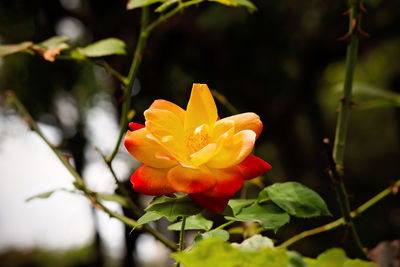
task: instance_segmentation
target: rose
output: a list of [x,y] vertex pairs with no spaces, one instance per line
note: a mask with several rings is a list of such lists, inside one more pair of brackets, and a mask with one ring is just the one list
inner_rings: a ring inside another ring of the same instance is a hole
[[145,126],[135,123],[129,123],[131,131],[127,131],[124,143],[129,153],[144,164],[135,171],[131,178],[133,189],[143,194],[152,195],[165,195],[177,192],[182,192],[188,194],[197,203],[207,209],[219,213],[224,210],[229,200],[241,187],[244,180],[255,178],[271,168],[270,164],[251,154],[255,142],[262,130],[262,123],[256,113],[245,113],[232,116],[219,120],[215,103],[210,91],[206,84],[194,84],[186,111],[171,102],[164,100],[156,100],[144,113],[146,121]]

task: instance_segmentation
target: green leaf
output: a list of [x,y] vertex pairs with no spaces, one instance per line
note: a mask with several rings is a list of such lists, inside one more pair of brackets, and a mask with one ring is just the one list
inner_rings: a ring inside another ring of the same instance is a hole
[[3,57],[12,54],[25,51],[29,48],[33,46],[33,42],[27,41],[25,42],[24,42],[16,44],[0,45],[0,57]]
[[[201,214],[197,214],[197,215],[187,217],[185,225],[185,230],[206,230],[206,231],[210,230],[213,224],[213,222],[204,218]],[[168,230],[175,231],[181,231],[182,221],[173,224],[168,227]]]
[[324,201],[317,193],[305,186],[299,183],[295,182],[288,182],[284,183],[276,183],[264,189],[268,194],[268,195],[273,202],[291,215],[302,218],[307,218],[326,215],[331,215]]
[[256,222],[260,223],[263,228],[268,229],[272,229],[276,231],[285,224],[289,222],[290,218],[288,214],[284,211],[275,205],[270,203],[264,204],[257,204],[253,206],[245,208],[237,215],[234,217],[225,217],[226,219],[231,220],[247,222]]
[[134,229],[139,226],[146,224],[153,221],[156,221],[162,218],[164,216],[151,212],[147,212],[141,216],[137,221],[135,227],[132,229]]
[[27,202],[28,202],[34,199],[41,198],[39,199],[44,199],[48,198],[54,193],[59,190],[57,189],[55,190],[53,190],[41,193],[30,197],[25,200]]
[[228,206],[230,206],[231,207],[234,215],[237,215],[243,208],[252,204],[257,200],[253,199],[231,199],[230,201],[229,199]]
[[147,6],[158,2],[165,2],[162,0],[129,0],[126,7],[129,11],[129,9],[133,9],[135,8]]
[[172,253],[172,256],[186,267],[222,266],[227,267],[262,267],[260,266],[277,267],[288,266],[289,260],[285,249],[265,248],[258,251],[243,251],[232,246],[219,238],[214,237],[200,241],[194,249],[189,252],[185,251]]
[[99,57],[113,55],[126,55],[126,47],[124,42],[123,41],[116,38],[107,38],[109,39],[104,39],[91,44],[83,48],[77,48],[77,51],[81,54],[87,57]]
[[199,233],[195,236],[194,241],[197,243],[201,241],[201,240],[208,239],[214,237],[220,238],[221,240],[226,241],[229,239],[229,232],[225,231],[227,230],[219,229],[215,229],[201,234]]
[[187,196],[185,196],[174,198],[163,196],[154,198],[153,200],[145,210],[150,211],[169,218],[173,217],[182,216],[188,216],[195,215],[201,212],[203,208],[199,206]]
[[217,2],[219,3],[228,6],[238,7],[239,6],[247,7],[248,11],[251,13],[257,10],[256,6],[251,2],[247,0],[208,0],[211,1]]
[[305,262],[300,254],[294,251],[287,251],[289,258],[289,263],[288,267],[309,267],[309,265]]
[[334,248],[326,251],[319,255],[316,260],[310,259],[305,260],[309,263],[309,267],[378,267],[375,263],[364,261],[357,259],[349,259],[343,250],[338,248]]
[[240,244],[236,243],[232,243],[232,247],[233,246],[240,249],[240,250],[249,251],[257,251],[264,248],[273,248],[274,246],[273,241],[267,237],[262,236],[262,235],[257,234],[245,240]]
[[69,47],[67,43],[66,43],[69,39],[68,37],[64,36],[54,36],[40,43],[34,45],[34,48],[45,49],[52,49],[56,48],[65,49]]
[[124,197],[120,195],[116,194],[115,194],[97,193],[96,195],[99,199],[107,201],[112,201],[117,203],[124,207],[128,207],[128,200]]

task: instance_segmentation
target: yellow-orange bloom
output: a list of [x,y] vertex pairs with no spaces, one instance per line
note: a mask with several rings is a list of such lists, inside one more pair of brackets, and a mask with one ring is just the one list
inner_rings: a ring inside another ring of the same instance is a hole
[[222,212],[226,206],[228,201],[241,187],[244,179],[255,178],[271,168],[265,161],[250,154],[254,146],[255,141],[261,132],[263,124],[255,113],[245,113],[232,116],[219,120],[215,103],[210,91],[206,84],[194,84],[186,111],[171,102],[164,100],[156,100],[144,113],[146,121],[145,127],[135,123],[130,124],[131,131],[127,131],[124,142],[127,149],[134,157],[144,164],[131,176],[131,181],[135,190],[141,193],[151,195],[164,195],[176,192],[182,192],[187,194],[200,205],[212,211]]

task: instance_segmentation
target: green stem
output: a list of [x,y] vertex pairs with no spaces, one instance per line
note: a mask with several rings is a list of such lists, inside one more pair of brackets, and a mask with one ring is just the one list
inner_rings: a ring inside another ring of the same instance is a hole
[[220,229],[224,229],[225,227],[230,225],[234,223],[236,221],[229,221],[221,225],[216,228],[215,229],[215,230]]
[[351,208],[348,199],[348,195],[343,180],[344,172],[343,174],[344,155],[347,133],[349,115],[351,99],[353,79],[358,49],[358,33],[360,25],[360,9],[359,11],[360,0],[353,0],[351,3],[349,21],[349,30],[345,37],[350,39],[347,49],[346,63],[345,76],[343,90],[343,95],[339,104],[339,112],[336,129],[332,157],[335,164],[334,168],[331,168],[331,175],[339,203],[342,214],[346,223],[349,227],[358,246],[362,253],[365,254],[365,252],[354,224],[350,215]]
[[158,19],[153,22],[146,28],[146,32],[149,33],[156,27],[160,24],[167,20],[169,18],[176,14],[178,12],[189,6],[198,4],[204,1],[205,0],[193,0],[182,3],[180,3],[177,7],[165,14],[160,15]]
[[[346,223],[344,217],[342,217],[332,222],[322,226],[309,230],[303,232],[294,236],[277,247],[285,248],[307,237],[334,229],[341,225],[345,225]],[[353,219],[359,216],[366,210],[381,200],[392,192],[393,188],[400,186],[400,178],[395,184],[387,188],[351,212],[350,215]]]
[[115,77],[125,86],[129,85],[128,84],[128,79],[126,78],[113,68],[106,62],[105,61],[101,62],[97,62],[89,59],[86,59],[86,61],[93,65],[103,68],[105,71],[109,73]]
[[130,109],[131,100],[131,96],[132,90],[137,73],[140,63],[141,63],[143,51],[146,45],[147,40],[148,36],[148,32],[146,29],[149,19],[149,15],[148,6],[142,8],[142,21],[141,28],[137,45],[134,54],[132,62],[127,79],[127,84],[125,87],[122,108],[120,123],[120,129],[118,138],[113,150],[110,155],[106,159],[107,162],[111,162],[113,160],[117,153],[124,134],[125,132],[128,120],[128,113]]
[[[182,216],[182,223],[180,231],[179,245],[179,249],[178,249],[180,253],[183,249],[184,243],[184,236],[186,220],[186,216]],[[181,264],[177,261],[175,265],[177,267],[181,266],[179,265]]]

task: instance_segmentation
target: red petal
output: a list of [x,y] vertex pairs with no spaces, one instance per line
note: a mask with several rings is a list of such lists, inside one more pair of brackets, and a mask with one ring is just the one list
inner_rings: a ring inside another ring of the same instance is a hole
[[144,128],[145,126],[138,123],[132,122],[130,124],[129,122],[129,127],[131,131],[134,131]]
[[216,183],[216,179],[212,173],[206,170],[201,169],[197,169],[185,167],[178,165],[173,168],[168,172],[167,177],[170,184],[174,190],[188,194],[195,193],[202,193],[207,190],[213,187]]
[[190,198],[198,204],[208,210],[213,212],[222,213],[226,207],[228,203],[230,197],[229,196],[217,197],[219,198],[208,197],[201,194],[189,194]]
[[243,175],[238,168],[234,167],[223,169],[211,169],[212,174],[215,176],[217,182],[213,188],[203,193],[206,196],[216,198],[234,195],[241,187],[243,183]]
[[250,154],[239,164],[237,166],[243,175],[245,180],[251,179],[261,175],[272,168],[271,165],[266,162],[260,158],[257,157],[251,154]]
[[146,165],[142,165],[142,166],[138,168],[132,176],[130,180],[133,185],[133,189],[140,193],[148,195],[165,195],[170,194],[176,192],[172,188],[168,183],[167,177],[167,173],[169,169],[163,169],[153,168]]

